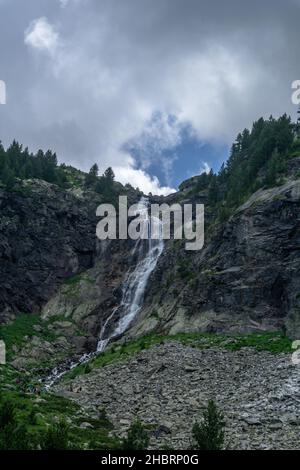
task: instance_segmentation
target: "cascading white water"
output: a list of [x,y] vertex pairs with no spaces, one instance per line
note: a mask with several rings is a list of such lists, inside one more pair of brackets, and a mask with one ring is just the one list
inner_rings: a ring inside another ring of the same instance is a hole
[[[137,211],[143,219],[143,223],[142,232],[148,234],[148,239],[143,239],[139,238],[134,247],[132,255],[137,255],[138,260],[134,269],[128,273],[122,289],[122,297],[120,305],[113,310],[106,320],[101,330],[97,347],[97,351],[83,355],[78,361],[72,361],[54,369],[51,373],[45,380],[45,388],[48,389],[61,377],[68,371],[76,367],[77,365],[86,363],[94,356],[104,351],[110,340],[123,334],[137,316],[142,307],[143,303],[144,295],[148,280],[155,267],[164,247],[162,231],[162,223],[159,219],[149,216],[148,211],[149,202],[147,198],[142,197],[138,204]],[[115,316],[118,320],[116,324],[115,320]]]
[[[150,217],[148,213],[148,199],[142,197],[138,205],[137,211],[143,220],[143,227],[140,229],[149,236],[146,240],[138,239],[134,248],[134,252],[138,250],[138,261],[136,266],[133,271],[129,273],[123,286],[122,299],[119,307],[115,309],[105,322],[101,331],[97,350],[102,353],[111,339],[124,333],[136,317],[142,307],[144,295],[148,280],[155,267],[164,247],[161,221],[156,218]],[[119,320],[115,328],[108,335],[107,333],[110,323],[114,321],[114,316],[118,316]],[[156,233],[156,238],[151,237]]]

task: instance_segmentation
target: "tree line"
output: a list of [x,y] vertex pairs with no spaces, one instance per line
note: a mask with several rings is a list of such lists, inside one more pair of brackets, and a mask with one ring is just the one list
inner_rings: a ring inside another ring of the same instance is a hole
[[23,146],[14,140],[6,151],[0,141],[0,181],[9,188],[13,185],[15,178],[25,179],[34,178],[38,178],[55,184],[63,185],[66,180],[66,176],[62,168],[58,167],[56,154],[49,150],[44,153],[41,149],[36,154],[30,153],[27,147],[23,149]]
[[[219,172],[215,173],[211,170],[208,174],[204,173],[198,177],[197,183],[192,191],[196,193],[204,189],[208,190],[208,203],[221,218],[230,210],[240,204],[253,192],[261,187],[269,187],[279,183],[285,171],[287,158],[294,153],[300,154],[300,122],[293,123],[288,115],[284,114],[277,119],[271,117],[267,119],[261,118],[254,122],[251,130],[245,129],[239,134],[232,146],[228,160],[221,167]],[[49,150],[45,152],[39,149],[35,155],[14,140],[12,144],[5,150],[0,141],[0,182],[8,188],[12,187],[16,178],[22,179],[37,178],[63,186],[68,184],[65,164],[58,165],[56,153]],[[94,164],[86,176],[84,182],[85,188],[93,190],[102,194],[108,199],[114,194],[114,172],[110,166],[100,177],[98,165]],[[186,182],[178,188],[182,189]]]
[[[286,167],[287,158],[296,155],[300,155],[300,124],[292,122],[289,116],[284,114],[277,119],[271,117],[267,119],[261,118],[253,123],[252,130],[244,129],[237,137],[231,148],[230,155],[226,163],[222,164],[219,172],[215,173],[211,170],[208,174],[204,173],[199,176],[193,191],[196,194],[205,189],[208,190],[208,203],[222,219],[234,208],[245,201],[249,195],[261,187],[270,187],[281,183]],[[181,188],[183,189],[187,182],[184,182]]]
[[[68,185],[68,179],[65,169],[67,168],[65,164],[58,165],[57,154],[48,149],[45,153],[43,150],[38,150],[37,153],[30,153],[27,147],[25,148],[15,140],[14,140],[10,146],[5,150],[0,140],[0,182],[8,189],[12,188],[17,178],[23,180],[36,178],[64,187]],[[102,194],[108,197],[111,196],[114,190],[113,185],[115,176],[111,167],[107,168],[103,175],[99,176],[98,164],[94,164],[84,179],[84,188],[93,190]]]

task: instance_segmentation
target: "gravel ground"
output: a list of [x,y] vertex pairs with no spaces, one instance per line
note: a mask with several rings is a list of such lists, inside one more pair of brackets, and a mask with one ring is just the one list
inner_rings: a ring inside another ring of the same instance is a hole
[[209,399],[214,399],[224,413],[226,420],[226,446],[235,449],[300,449],[300,367],[292,364],[290,355],[286,354],[273,355],[267,352],[259,352],[252,348],[245,348],[235,352],[218,349],[198,350],[173,341],[141,352],[121,363],[108,365],[66,383],[56,384],[54,391],[73,399],[82,406],[94,409],[96,415],[103,407],[115,427],[116,433],[122,436],[137,415],[146,424],[151,426],[151,448],[162,448],[168,445],[174,449],[187,449],[190,445],[192,423],[201,417],[201,412]]

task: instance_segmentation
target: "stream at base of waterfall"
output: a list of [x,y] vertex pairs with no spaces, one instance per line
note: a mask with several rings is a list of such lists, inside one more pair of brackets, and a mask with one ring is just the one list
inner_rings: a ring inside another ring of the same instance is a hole
[[[149,278],[155,267],[164,247],[164,243],[162,233],[162,224],[160,220],[149,216],[149,202],[147,198],[142,197],[139,202],[137,208],[137,212],[143,221],[143,227],[141,227],[141,232],[146,233],[149,237],[146,239],[139,238],[136,242],[132,254],[138,258],[134,268],[128,271],[122,287],[122,296],[120,305],[116,307],[106,319],[101,329],[97,346],[97,350],[88,354],[84,354],[81,358],[55,367],[44,381],[45,387],[49,389],[55,382],[67,372],[79,365],[87,362],[92,358],[102,353],[113,338],[121,336],[128,328],[136,318],[142,307],[146,288]],[[152,237],[155,232],[158,236]]]

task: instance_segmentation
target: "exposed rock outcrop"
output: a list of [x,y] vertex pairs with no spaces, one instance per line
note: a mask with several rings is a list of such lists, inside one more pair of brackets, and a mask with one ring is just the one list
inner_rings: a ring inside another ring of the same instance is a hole
[[154,330],[174,333],[180,331],[217,331],[238,332],[264,329],[285,328],[291,337],[300,337],[300,180],[288,179],[285,184],[270,189],[260,190],[253,194],[245,204],[239,207],[225,224],[209,228],[203,250],[191,253],[184,250],[183,244],[176,242],[169,242],[158,263],[156,271],[150,280],[143,310],[130,333],[133,336]]
[[[260,189],[232,214],[228,221],[219,225],[214,224],[210,208],[206,205],[206,220],[209,224],[203,249],[197,252],[184,251],[184,242],[171,240],[167,243],[147,286],[143,308],[127,333],[128,338],[154,331],[174,334],[179,331],[212,331],[241,332],[285,328],[290,336],[296,338],[300,336],[300,251],[300,180],[295,176],[300,166],[300,158],[291,159],[285,183],[270,189]],[[134,267],[135,260],[132,256],[133,242],[124,240],[99,243],[95,235],[96,218],[95,210],[101,199],[100,194],[75,188],[65,191],[54,185],[40,181],[26,181],[20,184],[19,192],[0,192],[1,222],[0,244],[1,262],[0,320],[4,321],[14,312],[41,312],[44,321],[57,316],[73,323],[82,333],[85,339],[78,339],[78,335],[66,335],[58,324],[56,333],[72,342],[77,353],[93,350],[103,323],[120,301],[121,289],[127,272]],[[166,198],[152,198],[157,202],[207,202],[206,190],[191,196],[187,184],[182,191]]]
[[[103,200],[101,194],[78,187],[74,187],[67,190],[41,180],[26,180],[16,183],[14,189],[9,191],[0,188],[0,286],[0,322],[5,322],[15,314],[22,313],[39,313],[44,305],[59,292],[59,287],[74,275],[86,272],[83,281],[87,280],[90,292],[86,293],[86,284],[82,282],[83,294],[79,301],[84,303],[83,298],[91,297],[91,303],[88,314],[96,307],[97,302],[93,302],[93,286],[96,282],[95,292],[101,290],[101,301],[106,302],[109,293],[104,290],[112,290],[121,283],[113,280],[124,274],[122,270],[126,264],[127,243],[108,243],[99,241],[96,236],[96,226],[99,219],[96,216],[96,208]],[[77,293],[76,282],[71,281],[63,291],[72,298],[72,290]],[[62,308],[54,299],[52,315],[62,314]],[[129,190],[131,202],[138,200],[136,192]],[[128,192],[119,183],[115,183],[118,191]],[[71,310],[67,306],[62,315],[69,316]],[[88,310],[84,305],[76,306],[82,310]],[[96,269],[89,273],[89,269],[94,267],[97,261]],[[102,275],[103,281],[98,282]]]
[[82,196],[82,192],[66,191],[55,185],[39,180],[29,180],[19,183],[19,188],[13,191],[0,191],[1,228],[0,233],[0,260],[1,264],[0,275],[1,292],[0,299],[0,321],[7,319],[11,313],[26,312],[39,312],[42,305],[53,296],[64,279],[89,268],[93,265],[96,253],[96,243],[95,230],[96,220],[95,211],[100,199],[96,194]]

